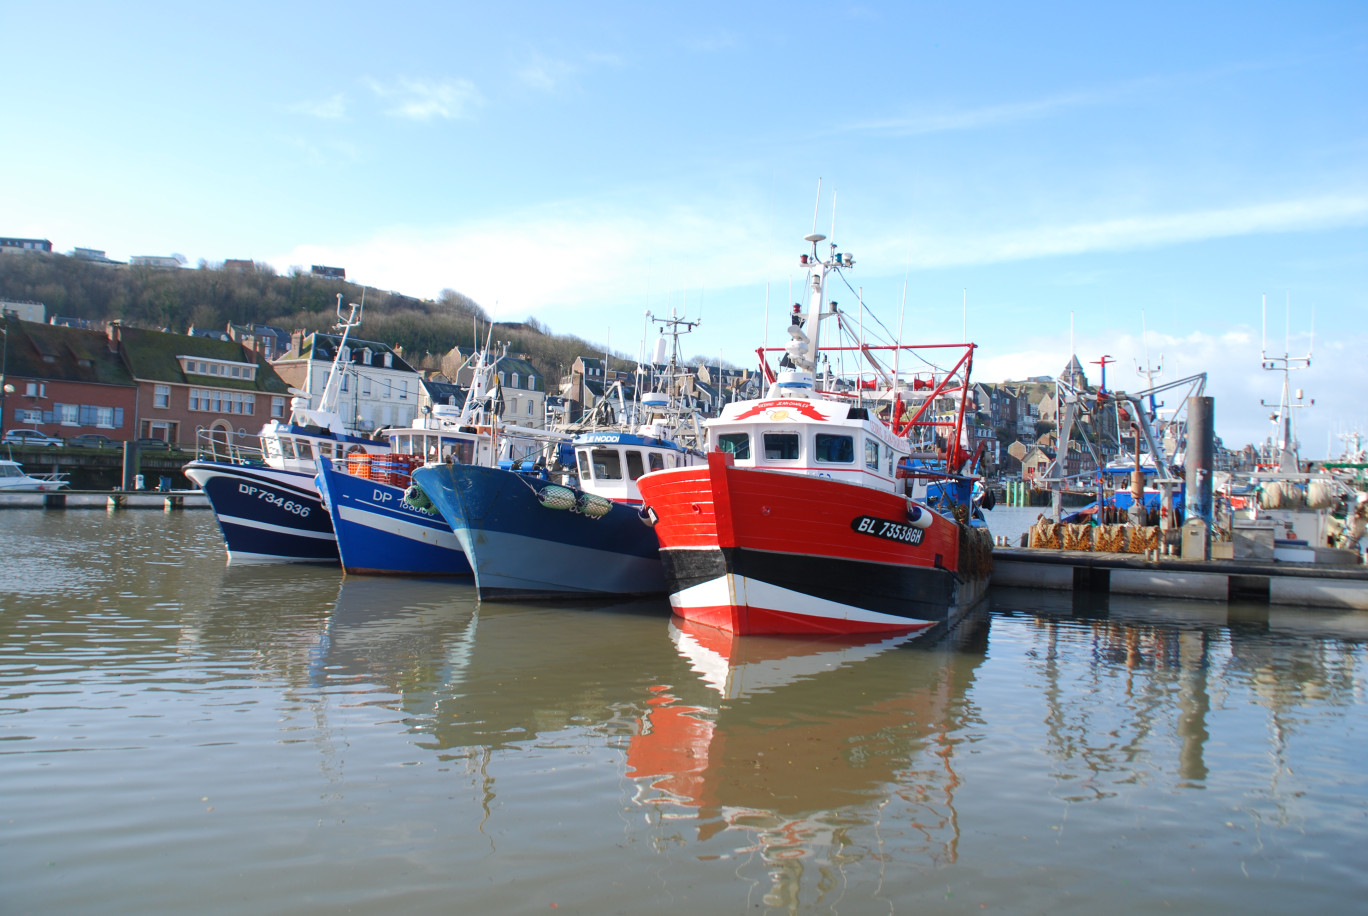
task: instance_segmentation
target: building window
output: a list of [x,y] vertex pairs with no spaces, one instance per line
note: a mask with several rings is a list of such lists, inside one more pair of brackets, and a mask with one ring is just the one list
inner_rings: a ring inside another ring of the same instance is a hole
[[55,406],[57,407],[59,416],[58,422],[62,425],[67,426],[80,426],[79,419],[80,405],[72,404],[60,404]]
[[408,380],[400,380],[399,385],[399,395],[400,399],[408,399]]
[[519,373],[513,372],[511,375],[511,387],[516,389],[520,387],[520,378]]
[[361,390],[360,392],[362,396],[371,396],[371,379],[366,376],[361,376]]
[[389,379],[385,379],[384,384],[384,391],[383,396],[389,399],[392,395],[392,381]]
[[114,428],[114,409],[109,407],[97,407],[97,413],[96,426],[100,428],[105,428],[110,429]]
[[534,404],[530,398],[527,403],[527,413],[530,417],[533,413]]
[[45,397],[45,383],[27,382],[25,388],[25,395],[31,397]]
[[154,389],[154,407],[159,408],[169,408],[170,394],[170,386],[166,385],[156,385]]
[[271,410],[271,417],[279,419],[284,417],[285,403],[285,397],[272,397]]

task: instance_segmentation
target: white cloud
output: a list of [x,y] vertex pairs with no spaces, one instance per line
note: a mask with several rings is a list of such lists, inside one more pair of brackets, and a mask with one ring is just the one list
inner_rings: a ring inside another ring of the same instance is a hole
[[[961,236],[937,233],[918,238],[913,245],[912,266],[921,269],[987,264],[1104,251],[1127,251],[1218,238],[1368,225],[1368,194],[1352,192],[1178,213],[1144,215],[1078,223],[980,231]],[[907,241],[890,238],[865,252],[867,258],[894,263],[906,256]]]
[[914,136],[953,131],[973,130],[1044,117],[1061,110],[1097,104],[1110,98],[1110,94],[1101,92],[1074,92],[1034,100],[973,108],[922,112],[909,115],[860,121],[846,125],[844,130],[903,136]]
[[389,103],[386,113],[394,116],[421,121],[437,119],[458,119],[468,117],[473,110],[483,104],[483,98],[473,83],[465,79],[436,80],[399,78],[390,84],[368,79],[367,86],[379,97]]
[[534,54],[529,62],[516,72],[516,77],[521,83],[535,90],[545,92],[554,92],[563,86],[565,82],[579,72],[579,67],[567,61],[549,58],[539,54]]
[[324,99],[303,101],[289,107],[290,111],[325,120],[334,120],[343,118],[346,114],[347,104],[346,96],[342,93],[338,93]]

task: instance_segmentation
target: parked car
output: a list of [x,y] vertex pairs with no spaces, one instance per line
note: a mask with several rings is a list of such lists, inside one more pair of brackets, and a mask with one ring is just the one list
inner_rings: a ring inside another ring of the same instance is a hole
[[158,438],[146,437],[135,440],[140,449],[147,451],[154,450],[168,450],[170,447],[166,441]]
[[90,448],[115,448],[120,444],[108,436],[97,434],[81,434],[67,440],[67,445],[75,447]]
[[4,435],[3,444],[24,445],[42,447],[61,447],[65,444],[61,438],[51,436],[34,429],[10,429]]

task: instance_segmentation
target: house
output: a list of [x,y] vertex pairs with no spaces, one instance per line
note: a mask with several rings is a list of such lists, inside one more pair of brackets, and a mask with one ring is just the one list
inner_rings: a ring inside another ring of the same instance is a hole
[[131,256],[128,263],[130,267],[140,267],[158,270],[169,270],[180,269],[184,264],[184,258],[180,256]]
[[1032,482],[1044,477],[1048,471],[1054,459],[1054,450],[1037,445],[1031,445],[1021,460],[1023,481]]
[[[382,343],[349,337],[341,353],[342,375],[338,409],[346,424],[361,432],[370,432],[393,426],[409,426],[418,414],[422,378],[394,348]],[[289,387],[306,392],[317,406],[342,340],[341,336],[319,332],[306,335],[302,330],[292,333],[290,349],[270,364]]]
[[13,300],[0,298],[0,315],[11,315],[25,321],[36,322],[42,322],[46,320],[46,312],[44,303],[27,300]]
[[118,265],[123,263],[114,260],[107,257],[105,250],[77,247],[71,253],[71,257],[76,259],[103,265]]
[[[492,370],[502,398],[501,416],[505,423],[543,429],[546,424],[546,380],[532,364],[526,354],[510,354],[505,351],[494,356]],[[477,349],[466,347],[455,347],[442,356],[442,373],[464,389],[470,386],[473,380]]]
[[289,388],[268,363],[236,342],[128,327],[116,321],[107,325],[107,346],[118,353],[137,386],[137,437],[156,438],[184,446],[192,446],[202,432],[211,430],[245,436],[255,433],[269,420],[288,416]]
[[291,334],[282,328],[266,325],[229,323],[226,330],[229,339],[237,341],[270,361],[288,352],[291,344]]
[[464,405],[467,389],[449,380],[438,372],[420,381],[419,413],[430,413],[433,406],[451,406],[460,407]]
[[63,438],[96,431],[120,442],[136,438],[137,384],[116,350],[110,349],[102,332],[19,320],[8,316],[1,319],[4,375],[6,390],[0,403],[0,432],[21,426]]
[[23,252],[33,252],[52,253],[52,247],[51,240],[8,237],[0,237],[0,253]]

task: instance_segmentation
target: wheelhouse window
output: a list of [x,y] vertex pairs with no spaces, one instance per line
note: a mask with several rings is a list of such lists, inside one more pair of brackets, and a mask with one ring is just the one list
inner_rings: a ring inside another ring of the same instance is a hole
[[616,450],[608,449],[593,449],[591,456],[594,480],[620,480],[623,476],[621,461],[621,457]]
[[879,444],[876,440],[868,439],[865,442],[865,463],[868,468],[877,471],[879,468]]
[[738,460],[750,459],[750,438],[748,433],[743,432],[739,433],[728,433],[718,436],[718,450],[731,454]]
[[630,450],[626,453],[627,461],[628,477],[633,480],[640,478],[645,472],[642,454],[638,451],[634,450]]
[[282,457],[286,459],[295,459],[295,454],[293,440],[282,437],[279,442]]
[[663,470],[665,465],[662,455],[657,452],[649,452],[648,456],[650,471],[656,471]]
[[765,459],[770,460],[797,460],[799,456],[799,436],[795,433],[763,433]]
[[815,461],[825,463],[853,463],[854,457],[853,438],[848,435],[839,435],[819,433],[815,438]]

